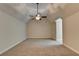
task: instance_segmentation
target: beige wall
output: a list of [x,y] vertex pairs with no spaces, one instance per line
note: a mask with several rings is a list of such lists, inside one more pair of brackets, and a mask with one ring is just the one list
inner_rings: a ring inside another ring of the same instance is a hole
[[77,13],[76,13],[69,17],[65,19],[64,20],[64,24],[63,22],[64,27],[64,31],[63,29],[64,33],[64,44],[68,46],[79,53],[79,12]]
[[55,23],[53,23],[46,19],[42,19],[41,21],[32,20],[28,23],[27,27],[28,31],[27,30],[28,34],[27,32],[28,35],[28,38],[51,38],[55,39]]
[[20,42],[26,39],[26,33],[25,35],[26,31],[25,33],[26,30],[25,29],[26,25],[22,22],[19,20],[18,20],[15,18],[5,13],[0,11],[0,53],[1,53],[8,49],[19,42]]

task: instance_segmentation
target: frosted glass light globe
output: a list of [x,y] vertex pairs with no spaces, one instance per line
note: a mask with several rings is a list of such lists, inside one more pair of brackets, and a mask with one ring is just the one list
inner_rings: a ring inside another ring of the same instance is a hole
[[36,20],[40,20],[41,18],[40,14],[37,14],[36,19]]

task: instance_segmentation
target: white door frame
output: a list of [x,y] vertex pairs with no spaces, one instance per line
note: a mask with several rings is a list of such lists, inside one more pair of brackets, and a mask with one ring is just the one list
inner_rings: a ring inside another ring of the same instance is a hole
[[55,22],[56,22],[56,42],[58,45],[62,45],[63,43],[63,27],[62,20],[64,20],[60,17],[61,18],[57,18]]

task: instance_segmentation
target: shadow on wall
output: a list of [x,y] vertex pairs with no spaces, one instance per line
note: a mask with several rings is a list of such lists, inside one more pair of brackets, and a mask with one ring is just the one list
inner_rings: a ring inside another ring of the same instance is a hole
[[27,24],[27,37],[30,38],[51,38],[55,39],[56,35],[55,37],[56,31],[55,33],[56,29],[56,24],[55,23],[50,21],[47,19],[43,19],[39,21],[37,20],[30,20]]

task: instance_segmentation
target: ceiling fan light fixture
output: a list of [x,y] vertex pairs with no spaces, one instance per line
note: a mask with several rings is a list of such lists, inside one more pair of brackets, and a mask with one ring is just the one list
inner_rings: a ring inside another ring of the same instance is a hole
[[36,20],[40,20],[41,19],[41,15],[39,14],[36,15]]
[[38,11],[38,7],[39,3],[35,3],[37,4],[37,11],[36,16],[33,17],[32,15],[33,18],[31,19],[40,20],[43,18],[47,18],[47,16],[41,16],[41,15]]

